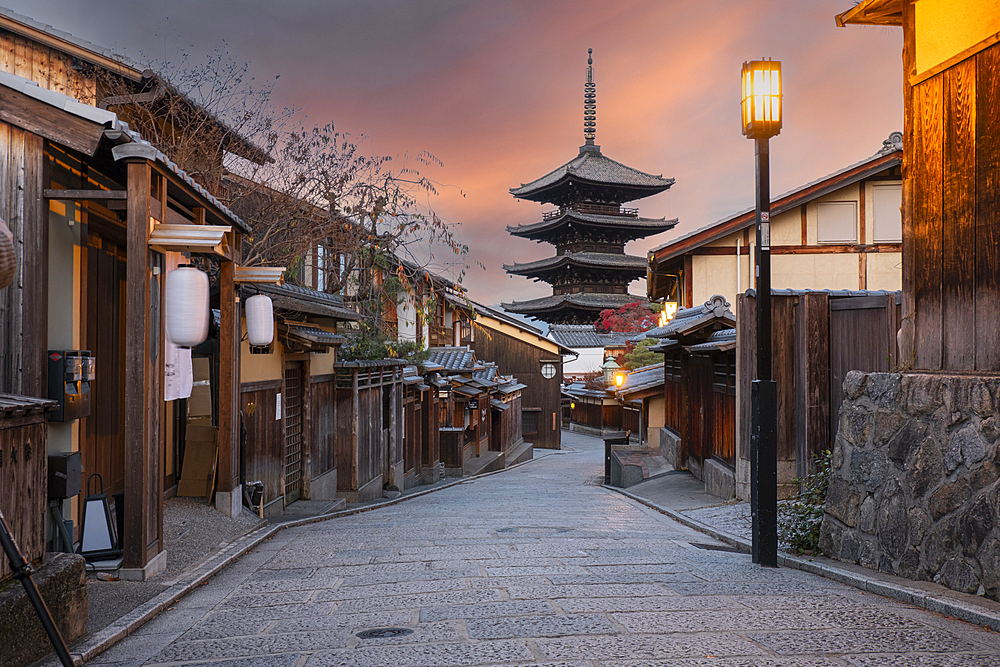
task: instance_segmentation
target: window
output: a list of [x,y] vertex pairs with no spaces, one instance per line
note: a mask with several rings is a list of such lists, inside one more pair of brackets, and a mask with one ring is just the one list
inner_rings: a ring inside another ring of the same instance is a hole
[[522,433],[527,434],[537,433],[538,429],[538,417],[540,410],[526,410],[522,411]]
[[874,185],[872,189],[873,193],[873,243],[901,243],[901,184],[895,183],[884,185]]
[[857,243],[857,202],[850,201],[848,202],[826,202],[817,204],[817,239],[819,243]]

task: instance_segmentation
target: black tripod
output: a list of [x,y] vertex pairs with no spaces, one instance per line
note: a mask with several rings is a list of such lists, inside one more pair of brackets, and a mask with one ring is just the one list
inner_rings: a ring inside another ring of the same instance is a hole
[[9,530],[3,514],[0,510],[0,545],[6,555],[11,567],[13,576],[20,581],[44,628],[50,639],[61,662],[64,667],[74,667],[74,662],[60,633],[53,621],[45,603],[38,590],[31,576],[32,572],[30,564],[26,561]]

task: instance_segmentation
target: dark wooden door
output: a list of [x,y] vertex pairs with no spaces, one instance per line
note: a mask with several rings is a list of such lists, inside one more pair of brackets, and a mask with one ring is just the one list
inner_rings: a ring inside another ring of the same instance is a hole
[[285,366],[284,376],[285,382],[283,401],[284,428],[285,434],[285,458],[284,469],[285,491],[285,505],[300,499],[302,492],[302,477],[304,444],[303,393],[303,364],[299,362],[288,362]]
[[123,301],[126,277],[125,248],[91,230],[86,249],[86,332],[84,345],[96,358],[95,380],[91,384],[91,415],[84,420],[85,445],[82,454],[83,490],[89,476],[94,473],[100,474],[106,492],[110,494],[124,491],[125,471],[124,407],[125,309]]
[[688,435],[689,468],[697,477],[701,478],[703,460],[712,456],[709,419],[711,411],[712,374],[713,370],[710,358],[706,356],[692,356],[689,365],[689,375]]

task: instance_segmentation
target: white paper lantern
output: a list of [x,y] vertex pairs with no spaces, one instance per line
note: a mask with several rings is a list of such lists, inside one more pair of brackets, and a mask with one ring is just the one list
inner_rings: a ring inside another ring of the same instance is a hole
[[183,265],[167,274],[166,280],[166,325],[168,338],[179,347],[194,347],[205,341],[208,335],[209,317],[209,279],[207,274],[191,266]]
[[245,305],[248,341],[251,346],[266,346],[271,344],[273,340],[274,328],[273,305],[271,298],[265,295],[257,294],[246,299]]

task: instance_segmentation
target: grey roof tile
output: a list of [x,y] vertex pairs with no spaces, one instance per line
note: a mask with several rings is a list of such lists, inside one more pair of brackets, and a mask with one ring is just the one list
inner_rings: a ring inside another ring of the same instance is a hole
[[580,154],[568,162],[549,173],[529,183],[510,189],[511,194],[515,196],[523,196],[556,183],[567,175],[597,183],[601,183],[667,189],[674,183],[674,179],[665,179],[660,175],[652,175],[635,169],[608,158],[597,150],[581,150]]
[[566,265],[574,265],[584,267],[605,268],[634,270],[644,273],[647,266],[647,261],[645,257],[613,253],[580,252],[554,256],[526,263],[503,264],[503,269],[510,273],[521,274],[551,269],[556,269]]
[[646,300],[642,297],[630,294],[574,293],[573,294],[555,295],[526,301],[503,303],[503,308],[517,312],[540,312],[550,310],[564,304],[574,306],[601,310],[611,308],[616,309],[628,303]]

